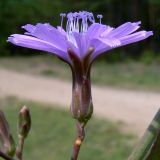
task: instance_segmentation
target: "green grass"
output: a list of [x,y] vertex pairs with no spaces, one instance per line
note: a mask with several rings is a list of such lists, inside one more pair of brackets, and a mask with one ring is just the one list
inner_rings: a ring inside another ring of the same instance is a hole
[[[49,106],[42,104],[32,102],[22,101],[12,97],[9,97],[4,99],[0,99],[0,104],[1,108],[4,112],[10,124],[14,137],[16,137],[16,127],[17,115],[19,110],[21,106],[26,105],[30,107],[32,118],[32,128],[28,138],[25,144],[24,159],[33,160],[35,159],[40,160],[61,160],[70,159],[72,148],[73,143],[75,136],[75,123],[71,117],[69,112],[61,109],[57,106]],[[86,138],[82,146],[80,154],[79,160],[115,160],[123,160],[127,158],[130,153],[136,139],[135,136],[128,134],[124,134],[120,129],[122,124],[116,124],[106,120],[93,118],[88,124],[86,131]]]
[[152,64],[147,65],[147,64],[135,62],[125,63],[107,64],[103,62],[96,63],[93,67],[92,77],[93,83],[105,85],[106,84],[110,86],[112,86],[122,88],[132,89],[149,90],[160,91],[160,65],[152,63]]
[[[93,64],[92,71],[92,81],[94,84],[112,86],[110,87],[115,87],[131,89],[150,90],[156,91],[160,91],[160,65],[157,63],[152,62],[151,64],[136,62],[121,63],[109,64],[99,59]],[[67,64],[66,64],[50,55],[49,56],[45,56],[26,58],[19,57],[13,58],[0,58],[0,67],[6,68],[14,70],[21,72],[32,74],[36,74],[41,75],[52,78],[52,77],[57,78],[68,80],[71,80],[71,74],[70,69]]]

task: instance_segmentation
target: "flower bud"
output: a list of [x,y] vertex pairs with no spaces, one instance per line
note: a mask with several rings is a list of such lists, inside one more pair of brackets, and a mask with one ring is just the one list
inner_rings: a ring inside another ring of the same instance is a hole
[[90,58],[94,50],[94,48],[92,47],[90,47],[87,52],[85,57],[82,59],[80,59],[70,48],[68,51],[69,56],[72,62],[71,68],[72,70],[73,81],[72,92],[72,99],[71,108],[71,112],[74,118],[78,120],[80,122],[85,124],[91,117],[93,112],[93,106],[91,92],[90,72]]
[[6,154],[12,157],[13,155],[14,157],[15,151],[15,145],[14,140],[10,132],[9,125],[5,117],[5,116],[1,110],[0,112],[0,150]]
[[22,137],[26,138],[30,130],[31,126],[31,118],[29,110],[25,105],[20,111],[19,113],[18,128],[18,135]]
[[92,101],[91,92],[90,80],[85,78],[84,77],[82,83],[77,83],[76,81],[73,87],[72,94],[72,96],[71,111],[74,118],[78,120],[80,122],[86,123],[91,117],[93,112],[93,105]]

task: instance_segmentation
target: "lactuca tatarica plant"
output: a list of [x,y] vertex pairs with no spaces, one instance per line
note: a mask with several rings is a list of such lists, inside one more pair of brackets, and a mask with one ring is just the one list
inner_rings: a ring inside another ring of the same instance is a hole
[[[111,27],[102,23],[102,15],[97,15],[96,20],[93,14],[85,11],[78,12],[65,14],[60,14],[61,18],[61,26],[54,27],[47,23],[43,24],[39,23],[35,25],[28,24],[22,27],[27,31],[23,34],[12,34],[7,40],[15,45],[49,52],[55,55],[67,63],[68,63],[71,69],[73,77],[72,98],[71,108],[71,112],[73,116],[77,121],[77,127],[78,135],[75,142],[73,149],[72,160],[76,160],[77,159],[80,147],[85,135],[84,127],[89,119],[91,118],[93,110],[93,106],[91,92],[90,74],[91,66],[93,62],[97,57],[106,52],[115,48],[143,40],[154,34],[150,31],[137,31],[140,27],[141,22],[133,22],[135,23],[128,22],[116,28]],[[67,25],[64,27],[64,23]]]

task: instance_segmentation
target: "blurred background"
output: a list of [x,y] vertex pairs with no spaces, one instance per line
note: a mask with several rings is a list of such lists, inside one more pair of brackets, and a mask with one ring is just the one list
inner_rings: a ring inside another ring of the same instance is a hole
[[160,104],[160,4],[160,0],[122,0],[93,0],[34,0],[0,0],[0,106],[4,111],[11,125],[14,136],[16,137],[16,113],[21,106],[26,105],[31,107],[33,119],[33,125],[31,133],[26,144],[25,159],[32,159],[36,158],[49,160],[54,159],[59,160],[63,160],[70,156],[71,149],[75,134],[74,123],[68,110],[71,98],[71,73],[69,67],[54,56],[38,51],[14,46],[6,42],[7,38],[12,34],[25,32],[20,27],[26,24],[49,23],[55,26],[60,25],[61,20],[59,14],[64,13],[85,10],[98,14],[103,14],[102,23],[116,27],[126,22],[133,22],[142,21],[141,30],[152,30],[155,35],[146,40],[110,51],[98,59],[94,64],[92,70],[93,96],[95,111],[93,121],[88,124],[87,133],[87,137],[80,155],[80,159],[105,160],[119,160],[124,159],[129,155],[131,151],[158,109]]

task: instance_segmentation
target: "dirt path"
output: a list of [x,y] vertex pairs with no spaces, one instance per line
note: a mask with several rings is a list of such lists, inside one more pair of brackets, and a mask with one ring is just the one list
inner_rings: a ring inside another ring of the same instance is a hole
[[[143,133],[145,129],[160,106],[160,93],[147,92],[143,92],[124,90],[115,89],[107,87],[103,87],[93,86],[93,94],[94,108],[95,106],[94,113],[95,115],[111,119],[117,121],[121,121],[125,123],[130,129],[139,135]],[[69,107],[70,102],[71,98],[71,83],[55,79],[51,79],[38,76],[29,75],[23,74],[8,70],[0,69],[0,96],[5,95],[14,95],[20,98],[38,101],[43,102],[50,104],[57,104]]]

